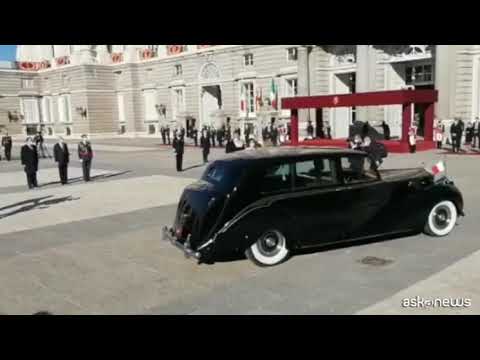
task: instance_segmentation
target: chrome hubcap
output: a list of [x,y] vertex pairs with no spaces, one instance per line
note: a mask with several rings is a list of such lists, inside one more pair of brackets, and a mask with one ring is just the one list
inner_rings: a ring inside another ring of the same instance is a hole
[[452,218],[452,214],[450,209],[446,206],[441,206],[436,209],[436,210],[433,216],[433,221],[438,230],[439,229],[442,230],[448,227],[451,222]]

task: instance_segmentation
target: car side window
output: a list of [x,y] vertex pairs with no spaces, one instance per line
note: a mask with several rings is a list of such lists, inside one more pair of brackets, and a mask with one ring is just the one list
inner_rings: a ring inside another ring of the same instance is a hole
[[291,188],[291,172],[289,163],[282,163],[268,166],[265,171],[262,181],[260,185],[260,193],[270,193],[274,192],[290,190]]
[[370,182],[378,180],[378,175],[375,170],[372,169],[371,159],[367,157],[356,155],[344,157],[341,158],[341,163],[344,181],[348,184],[354,184]]
[[295,188],[301,188],[331,186],[339,183],[338,177],[336,171],[335,163],[332,159],[324,158],[316,159],[296,162],[295,166]]

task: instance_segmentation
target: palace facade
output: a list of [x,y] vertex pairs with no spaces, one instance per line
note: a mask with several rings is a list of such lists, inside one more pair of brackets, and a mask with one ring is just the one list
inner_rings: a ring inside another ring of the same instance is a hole
[[[243,129],[248,124],[265,126],[273,116],[281,124],[289,121],[289,111],[280,109],[283,97],[393,90],[407,88],[439,90],[439,101],[436,107],[436,117],[447,120],[459,115],[467,121],[480,115],[480,45],[18,45],[17,50],[17,62],[0,62],[0,128],[7,129],[12,135],[24,135],[43,129],[46,136],[60,135],[75,137],[85,133],[95,136],[159,136],[160,126],[219,126],[228,119]],[[401,110],[400,106],[349,109],[344,108],[304,111],[299,114],[303,132],[309,119],[318,128],[327,122],[331,125],[333,138],[345,138],[352,120],[369,121],[373,126],[384,119],[390,125],[393,136],[401,136]],[[422,122],[422,108],[417,106],[415,110]]]

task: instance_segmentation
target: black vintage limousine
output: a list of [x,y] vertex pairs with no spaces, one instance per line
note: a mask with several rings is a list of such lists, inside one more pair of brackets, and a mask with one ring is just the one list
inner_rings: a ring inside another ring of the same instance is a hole
[[285,261],[293,250],[335,243],[396,234],[424,232],[433,236],[445,236],[454,229],[458,216],[463,216],[463,199],[460,192],[451,181],[445,177],[438,179],[424,169],[377,170],[364,152],[342,149],[282,148],[240,151],[210,164],[200,180],[186,188],[181,197],[173,227],[164,227],[163,232],[164,237],[183,250],[187,257],[194,257],[200,262],[214,262],[217,257],[240,251],[259,266],[272,266]]

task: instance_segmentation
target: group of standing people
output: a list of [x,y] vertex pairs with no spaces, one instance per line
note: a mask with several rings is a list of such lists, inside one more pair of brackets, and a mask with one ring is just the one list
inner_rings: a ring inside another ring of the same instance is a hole
[[[27,182],[29,189],[38,188],[38,183],[37,176],[39,161],[39,155],[40,149],[37,145],[32,137],[27,137],[25,145],[22,146],[21,151],[21,163],[24,167],[27,179]],[[54,160],[58,166],[60,182],[63,186],[68,183],[68,165],[70,161],[70,153],[67,145],[62,137],[58,137],[58,142],[53,146]],[[78,145],[78,156],[82,163],[83,180],[87,182],[90,181],[90,172],[93,155],[92,148],[87,136],[82,134],[81,141]]]
[[434,129],[434,140],[438,149],[442,149],[445,140],[447,144],[451,144],[452,152],[456,153],[462,151],[462,140],[464,140],[463,144],[471,147],[472,148],[480,148],[480,120],[478,117],[473,121],[469,121],[466,126],[464,122],[460,117],[456,117],[450,126],[449,131],[449,137],[447,133],[445,123],[438,121],[435,122]]

